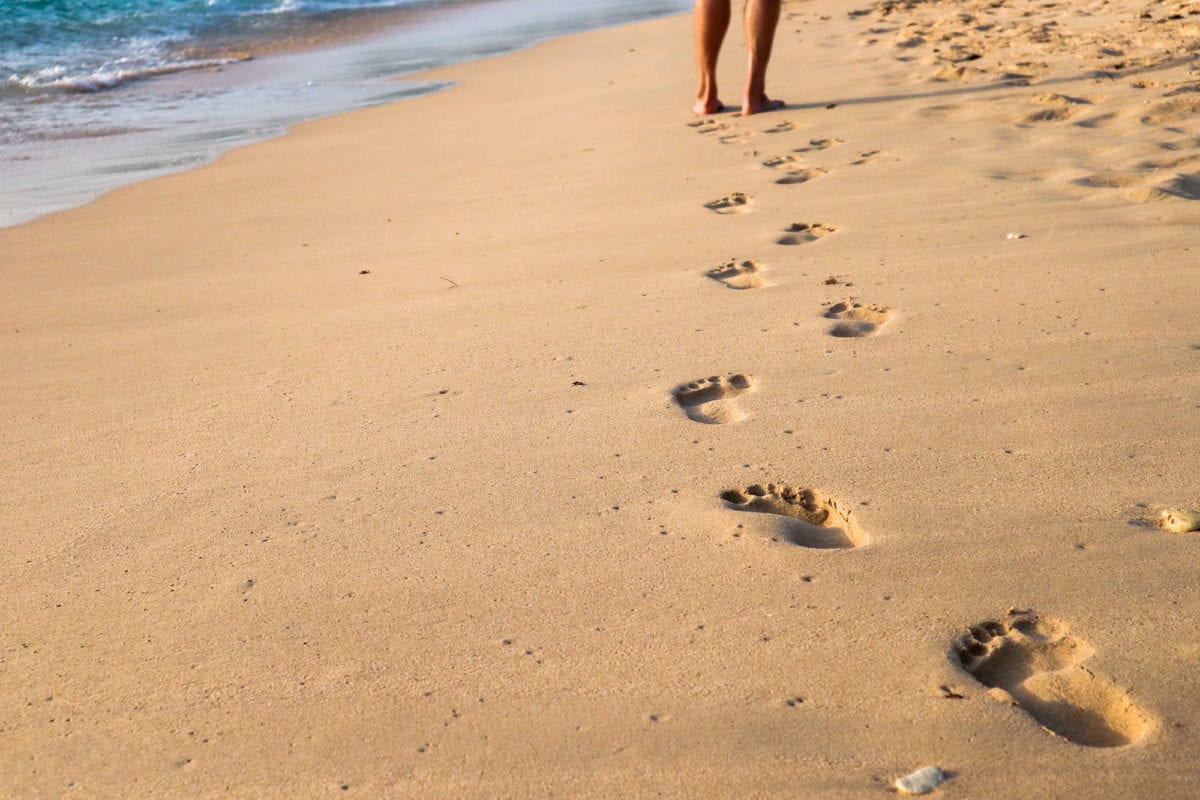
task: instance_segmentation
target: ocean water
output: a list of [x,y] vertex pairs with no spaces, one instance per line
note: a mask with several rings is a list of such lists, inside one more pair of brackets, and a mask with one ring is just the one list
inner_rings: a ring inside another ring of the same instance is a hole
[[401,78],[421,70],[509,52],[558,35],[685,11],[692,0],[0,0],[0,227],[84,203],[117,186],[206,163],[231,148],[281,134],[297,122],[444,89],[444,85]]

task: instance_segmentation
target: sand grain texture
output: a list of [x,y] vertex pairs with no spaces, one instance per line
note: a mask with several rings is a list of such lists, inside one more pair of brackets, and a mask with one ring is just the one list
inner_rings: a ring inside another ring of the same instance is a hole
[[[301,126],[285,138],[240,150],[201,170],[123,189],[85,207],[0,232],[0,483],[4,488],[0,662],[0,783],[10,798],[885,797],[892,778],[931,763],[953,772],[945,797],[1193,797],[1200,757],[1200,611],[1200,538],[1129,523],[1156,508],[1194,508],[1200,432],[1200,332],[1196,325],[1199,122],[1194,110],[1196,15],[1182,3],[884,2],[787,2],[770,87],[793,105],[764,117],[690,120],[691,21],[685,16],[567,38],[502,59],[438,71],[461,85],[438,95]],[[1082,672],[1025,686],[1007,670],[967,669],[956,654],[962,631],[1013,606],[1062,622],[1091,655],[1068,668],[1099,676],[1081,700]],[[721,492],[782,481],[818,488],[870,535],[869,546],[807,547],[770,533],[776,515],[730,507]],[[753,374],[738,424],[697,424],[670,393],[682,380]],[[1057,692],[1086,709],[1096,699],[1123,704],[1094,743],[1035,702]],[[770,286],[727,292],[705,273],[729,259],[770,265]],[[725,87],[735,88],[742,55],[734,33],[723,61]],[[887,319],[825,318],[835,303],[871,312]]]

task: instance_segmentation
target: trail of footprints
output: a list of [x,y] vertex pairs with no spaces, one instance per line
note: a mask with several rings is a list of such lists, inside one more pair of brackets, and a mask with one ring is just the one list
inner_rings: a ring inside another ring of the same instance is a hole
[[[1029,92],[1022,107],[1008,115],[1016,129],[1036,130],[1041,142],[1070,146],[1080,133],[1109,131],[1109,135],[1075,149],[1084,162],[1074,166],[1086,173],[1070,177],[1067,192],[1086,198],[1119,198],[1132,203],[1200,199],[1200,177],[1195,160],[1153,159],[1122,131],[1144,125],[1164,133],[1158,148],[1187,150],[1200,157],[1200,86],[1190,59],[1178,59],[1176,54],[1200,51],[1200,7],[1192,0],[1152,0],[1136,16],[1115,12],[1105,0],[1084,0],[1074,3],[1051,0],[960,0],[953,15],[946,14],[944,4],[899,0],[872,0],[847,16],[860,25],[860,43],[907,65],[912,77],[936,85],[950,82],[1015,88],[1062,82],[1064,77],[1091,78],[1094,84],[1144,93],[1145,99],[1122,91],[1111,104],[1105,96],[1085,97],[1053,92]],[[942,118],[963,110],[966,106],[943,102],[921,110],[923,116]],[[1049,176],[1023,173],[1019,168],[992,176],[1004,180],[1048,180]],[[1018,149],[1009,160],[1018,164],[1023,153]]]
[[[765,521],[758,526],[776,539],[809,549],[850,549],[865,545],[869,539],[839,502],[814,488],[795,488],[786,484],[767,484],[723,491],[719,497],[729,509],[761,513]],[[746,396],[757,389],[757,381],[750,375],[740,373],[723,376],[713,376],[678,385],[671,392],[675,404],[690,420],[707,425],[735,424],[750,418],[745,407]],[[876,335],[891,316],[888,308],[849,300],[827,307],[822,316],[835,321],[828,335],[840,338]],[[762,166],[783,174],[774,181],[781,186],[808,183],[829,173],[826,167],[805,164],[803,155],[823,151],[845,144],[840,138],[811,138],[791,154],[771,157],[761,162]],[[706,277],[738,292],[766,287],[765,267],[756,260],[733,258],[705,272]],[[795,222],[775,240],[778,245],[791,246],[813,243],[836,232],[836,227],[818,222]],[[749,134],[740,130],[738,123],[709,118],[688,123],[701,134],[718,136],[721,141],[745,141]],[[704,207],[720,215],[746,214],[752,210],[753,197],[741,191],[704,203]],[[790,120],[780,120],[761,132],[769,134],[787,134],[797,127]],[[852,164],[861,164],[874,159],[880,151],[863,152]],[[842,283],[835,278],[826,278],[825,285]]]
[[[1113,126],[1109,141],[1121,140],[1119,124],[1137,124],[1158,128],[1169,134],[1183,137],[1156,142],[1158,150],[1177,154],[1151,158],[1134,151],[1125,157],[1106,155],[1103,161],[1088,155],[1078,167],[1090,172],[1070,180],[1071,185],[1094,191],[1092,197],[1111,192],[1130,202],[1141,203],[1173,199],[1200,200],[1200,174],[1194,171],[1200,161],[1200,127],[1195,123],[1200,117],[1200,84],[1186,82],[1181,86],[1161,93],[1158,101],[1146,101],[1148,109],[1132,114],[1127,104],[1109,112],[1102,108],[1103,99],[1048,93],[1034,95],[1027,100],[1035,108],[1015,116],[1013,123],[1020,128],[1056,129],[1056,125],[1067,125],[1086,130],[1098,130]],[[991,176],[996,179],[1045,181],[1050,175],[1025,173],[1018,170],[1001,170]],[[944,115],[959,110],[958,106],[934,106],[923,110],[928,115]],[[1131,87],[1151,90],[1162,87],[1151,81],[1139,80],[1129,83]],[[1092,149],[1108,151],[1110,147]]]
[[[987,690],[987,694],[1026,713],[1049,733],[1076,744],[1091,747],[1120,747],[1141,741],[1154,727],[1154,719],[1136,705],[1124,689],[1086,667],[1094,649],[1069,633],[1066,623],[1028,611],[1010,610],[1005,616],[974,625],[953,641],[951,660]],[[866,546],[871,540],[845,505],[816,488],[769,483],[726,489],[718,497],[729,511],[754,513],[759,521],[752,526],[773,540],[812,550],[847,550]],[[674,387],[673,400],[691,421],[712,425],[739,423],[749,418],[743,402],[758,386],[754,377],[742,373],[700,379]],[[826,304],[821,316],[831,322],[826,334],[834,338],[862,338],[878,335],[895,316],[888,307],[850,299]],[[830,173],[825,167],[806,164],[802,155],[835,148],[845,143],[835,138],[813,138],[790,154],[768,158],[760,165],[783,174],[774,183],[786,186],[808,183]],[[1018,124],[1029,125],[1067,121],[1092,105],[1091,99],[1044,93],[1031,99],[1039,108],[1022,115]],[[733,290],[757,290],[768,285],[763,264],[751,259],[732,259],[705,272],[705,276]],[[1143,123],[1166,126],[1187,120],[1200,111],[1200,97],[1196,94],[1150,108]],[[836,227],[818,222],[794,222],[774,242],[790,247],[812,243],[836,232]],[[724,143],[744,143],[750,135],[735,124],[708,119],[691,123],[701,134],[717,134]],[[1095,174],[1076,183],[1096,188],[1126,188],[1141,183],[1141,176],[1114,172]],[[739,191],[704,205],[721,215],[749,213],[753,198]],[[1200,200],[1200,177],[1183,176],[1162,191]],[[1142,170],[1177,168],[1200,161],[1200,154],[1190,153],[1154,164],[1141,164]],[[1200,150],[1200,134],[1163,147],[1164,150]],[[797,126],[783,119],[761,132],[786,135]],[[874,11],[885,16],[904,0],[879,0]],[[880,150],[864,151],[850,164],[861,165],[877,159]],[[971,68],[955,64],[953,80],[970,77]],[[1028,82],[1030,75],[1007,73],[1000,78],[1015,83]],[[919,47],[924,41],[913,36],[905,46]],[[825,285],[845,284],[841,279],[829,277]],[[1092,117],[1094,124],[1103,124],[1103,117]]]
[[[1016,128],[1051,132],[1062,142],[1064,130],[1100,132],[1109,129],[1110,133],[1091,147],[1079,149],[1084,161],[1078,167],[1090,173],[1069,181],[1073,186],[1088,190],[1084,197],[1116,196],[1135,204],[1166,200],[1200,200],[1200,174],[1194,170],[1200,159],[1200,124],[1200,87],[1193,72],[1170,71],[1164,47],[1161,55],[1129,57],[1122,48],[1120,24],[1107,31],[1088,23],[1073,32],[1066,27],[1044,36],[1031,36],[1027,41],[1052,51],[1079,53],[1094,45],[1095,75],[1107,81],[1119,81],[1126,70],[1130,76],[1145,74],[1154,66],[1156,79],[1134,78],[1125,85],[1155,97],[1141,101],[1126,97],[1106,104],[1106,97],[1083,97],[1050,92],[1029,95],[1026,100],[1030,107],[1010,118]],[[1125,24],[1144,36],[1153,32],[1159,40],[1194,49],[1200,45],[1200,28],[1188,20],[1200,15],[1200,9],[1193,8],[1186,14],[1145,14],[1137,22]],[[1117,148],[1131,139],[1122,135],[1122,126],[1147,126],[1182,139],[1165,139],[1155,144],[1163,151],[1191,151],[1177,158],[1152,158],[1132,145],[1125,155]],[[997,73],[996,80],[1015,86],[1036,83],[1048,63],[1022,62],[1032,74]],[[922,111],[925,116],[942,117],[963,109],[960,105],[930,106]],[[979,58],[986,56],[986,37],[981,37],[973,47]],[[1000,180],[1020,179],[1020,170],[993,175]],[[964,80],[987,73],[971,67],[971,73],[955,78]],[[1009,35],[1006,45],[1019,37]],[[1031,179],[1046,180],[1045,174]]]
[[[865,545],[869,539],[837,501],[814,488],[794,488],[785,484],[767,484],[723,491],[720,497],[729,509],[762,513],[767,521],[760,525],[776,538],[801,547],[816,549],[849,549]],[[671,392],[675,403],[691,421],[711,425],[734,424],[748,419],[744,397],[757,389],[757,382],[749,375],[738,373],[725,376],[713,376],[678,385]],[[830,173],[826,167],[805,164],[803,155],[823,151],[845,144],[840,138],[811,138],[791,154],[771,157],[761,162],[762,166],[783,174],[774,182],[784,186],[807,183]],[[823,316],[836,321],[829,333],[833,337],[867,336],[876,334],[890,316],[887,308],[848,301],[827,308]],[[705,272],[706,277],[728,288],[741,291],[766,287],[765,267],[756,260],[733,258]],[[791,246],[813,243],[836,232],[836,227],[818,222],[794,222],[775,240],[778,245]],[[749,134],[740,130],[738,123],[709,118],[690,122],[689,126],[704,135],[717,135],[721,141],[745,141]],[[746,214],[752,211],[753,197],[741,191],[704,203],[704,207],[720,215]],[[774,135],[791,133],[797,126],[787,119],[778,121],[761,132]],[[861,164],[873,159],[880,151],[866,151],[853,164]],[[825,284],[837,284],[842,282],[829,277]]]

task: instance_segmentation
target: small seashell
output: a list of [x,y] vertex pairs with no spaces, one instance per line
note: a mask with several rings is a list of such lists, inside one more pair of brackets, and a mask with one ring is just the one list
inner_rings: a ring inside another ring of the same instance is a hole
[[923,795],[932,792],[945,782],[946,776],[939,766],[926,766],[894,781],[894,786],[899,793],[906,795]]
[[1162,511],[1159,525],[1166,531],[1174,533],[1184,533],[1196,531],[1200,531],[1200,511],[1171,509]]
[[1026,234],[1015,232],[1011,232],[1007,234],[1006,239],[1011,240],[1018,240],[1026,238]]

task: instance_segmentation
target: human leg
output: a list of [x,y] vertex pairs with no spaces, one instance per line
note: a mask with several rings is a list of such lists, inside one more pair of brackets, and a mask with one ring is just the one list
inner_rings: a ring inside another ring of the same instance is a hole
[[695,0],[696,42],[697,59],[700,75],[700,83],[693,112],[698,115],[712,114],[722,110],[723,106],[718,97],[716,71],[719,52],[731,19],[731,0]]
[[765,88],[767,67],[770,57],[774,38],[781,12],[781,0],[747,0],[744,13],[744,21],[749,57],[748,72],[743,101],[742,115],[748,115],[783,108],[784,101],[768,99]]

